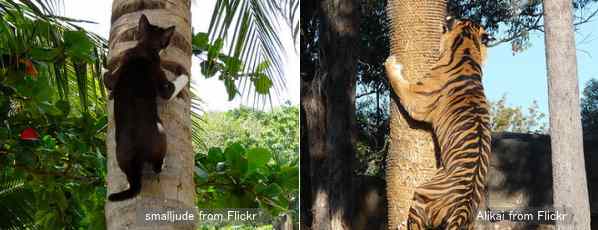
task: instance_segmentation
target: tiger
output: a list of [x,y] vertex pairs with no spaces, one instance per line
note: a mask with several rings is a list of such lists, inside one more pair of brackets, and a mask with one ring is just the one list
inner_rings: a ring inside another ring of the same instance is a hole
[[484,198],[486,185],[490,151],[491,135],[489,123],[489,106],[486,100],[482,83],[482,66],[485,60],[487,45],[494,39],[479,25],[467,19],[461,20],[449,19],[445,25],[441,41],[440,58],[422,80],[412,83],[405,79],[402,74],[402,66],[394,55],[389,56],[384,64],[388,79],[392,89],[399,98],[400,103],[412,119],[430,123],[439,147],[439,159],[440,167],[429,181],[415,188],[412,205],[409,211],[407,222],[408,229],[473,229],[475,213]]

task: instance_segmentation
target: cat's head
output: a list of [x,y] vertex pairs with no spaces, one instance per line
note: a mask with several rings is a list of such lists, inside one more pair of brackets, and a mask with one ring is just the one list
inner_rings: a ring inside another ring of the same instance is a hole
[[171,26],[167,28],[163,28],[150,24],[148,19],[143,13],[139,19],[138,32],[138,41],[145,44],[149,48],[153,50],[159,50],[163,49],[167,47],[175,30],[175,26]]

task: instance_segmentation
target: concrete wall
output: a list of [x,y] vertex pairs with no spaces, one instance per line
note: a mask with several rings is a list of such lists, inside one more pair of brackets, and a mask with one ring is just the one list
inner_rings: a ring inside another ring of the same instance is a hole
[[[550,137],[546,135],[511,133],[494,133],[493,137],[489,176],[488,205],[492,208],[511,209],[531,207],[539,208],[552,206],[552,178],[550,146]],[[386,223],[386,220],[379,217],[386,218],[386,205],[383,178],[360,178],[355,192],[356,200],[359,204],[355,212],[356,216],[355,220],[357,229],[368,225],[365,229],[385,229],[384,224],[373,225],[378,222]],[[589,185],[590,200],[592,212],[592,229],[598,229],[598,135],[584,137],[584,150],[586,157],[586,169]],[[477,222],[477,229],[554,229],[554,225],[537,225],[503,222],[487,223]],[[372,204],[378,205],[378,210],[372,209]],[[482,208],[487,207],[484,203]]]

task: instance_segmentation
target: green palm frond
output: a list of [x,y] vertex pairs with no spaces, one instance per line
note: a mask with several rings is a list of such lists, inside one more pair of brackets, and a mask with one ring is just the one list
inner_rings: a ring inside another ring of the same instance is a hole
[[0,209],[3,210],[0,214],[0,229],[7,229],[11,230],[24,229],[36,229],[34,216],[35,214],[35,209],[33,206],[33,195],[30,189],[27,188],[23,179],[15,176],[10,176],[5,171],[0,177]]
[[[95,34],[87,32],[74,23],[82,21],[54,15],[55,10],[62,2],[58,0],[0,0],[0,40],[4,41],[0,45],[0,55],[6,59],[13,59],[14,66],[7,66],[7,63],[1,63],[3,68],[11,68],[18,69],[21,59],[30,60],[41,75],[50,80],[50,86],[62,100],[69,101],[78,100],[78,107],[80,111],[85,112],[92,105],[103,107],[105,93],[101,84],[101,67],[107,53],[106,48],[106,40]],[[0,82],[12,76],[0,76]]]
[[192,84],[191,91],[191,115],[192,127],[191,125],[192,131],[192,141],[194,148],[202,147],[206,146],[205,142],[202,137],[205,136],[205,121],[202,117],[202,114],[205,112],[203,108],[203,102],[199,96],[194,92],[194,88]]
[[235,90],[247,99],[253,98],[254,102],[270,99],[272,91],[276,97],[286,88],[283,58],[287,55],[280,38],[277,28],[288,26],[294,39],[298,38],[299,24],[296,16],[299,6],[299,0],[218,0],[214,8],[208,33],[211,42],[221,39],[227,42],[229,49],[226,55],[240,60],[244,64],[240,73],[264,73],[267,79],[260,78],[261,74],[255,75],[250,75],[235,74],[232,79],[236,85]]

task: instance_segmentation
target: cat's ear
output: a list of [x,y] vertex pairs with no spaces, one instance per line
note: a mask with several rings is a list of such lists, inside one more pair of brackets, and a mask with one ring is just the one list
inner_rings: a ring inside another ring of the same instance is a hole
[[142,14],[139,20],[139,23],[138,28],[139,34],[144,34],[148,31],[150,24],[148,18],[143,14]]
[[166,28],[161,38],[160,44],[162,49],[166,48],[168,46],[172,36],[173,35],[175,30],[175,26],[171,26],[171,27]]

